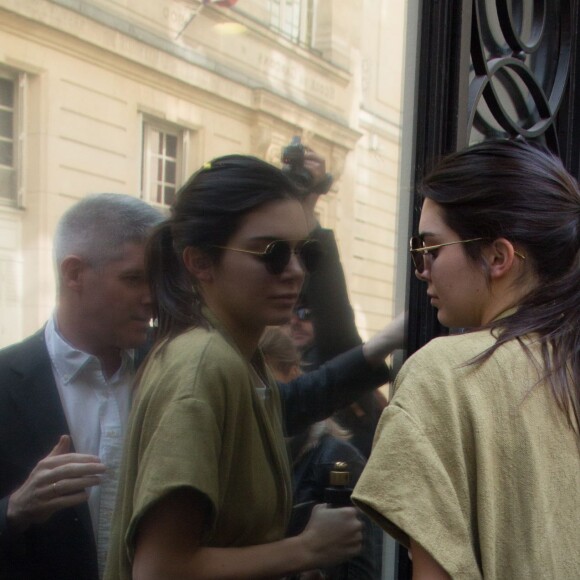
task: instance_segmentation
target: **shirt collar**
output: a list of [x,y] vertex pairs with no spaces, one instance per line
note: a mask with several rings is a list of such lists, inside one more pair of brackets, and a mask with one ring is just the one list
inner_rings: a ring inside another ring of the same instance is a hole
[[[74,380],[79,373],[85,369],[94,368],[102,372],[102,368],[99,358],[74,347],[62,337],[58,330],[57,326],[56,315],[53,315],[48,321],[45,328],[45,339],[48,352],[55,370],[65,385]],[[120,368],[110,380],[118,376],[123,376],[128,368],[133,369],[134,356],[135,356],[134,350],[128,350],[121,353],[122,359]]]
[[493,320],[494,321],[500,320],[501,319],[506,318],[514,314],[518,309],[517,307],[512,307],[498,314]]

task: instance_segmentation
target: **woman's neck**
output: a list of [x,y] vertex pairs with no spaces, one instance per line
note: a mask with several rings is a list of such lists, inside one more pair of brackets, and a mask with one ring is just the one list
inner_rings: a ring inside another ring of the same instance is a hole
[[524,297],[528,295],[536,285],[535,281],[525,281],[512,277],[511,279],[497,280],[493,282],[490,294],[490,298],[482,313],[482,325],[487,324],[499,317],[503,313],[508,310],[518,307]]
[[258,347],[259,341],[264,329],[260,331],[256,331],[248,329],[241,329],[233,328],[226,323],[224,325],[229,334],[245,359],[249,361],[253,359]]
[[223,328],[247,361],[251,361],[258,348],[259,341],[265,328],[242,323],[237,319],[223,311],[209,300],[205,303],[209,310]]

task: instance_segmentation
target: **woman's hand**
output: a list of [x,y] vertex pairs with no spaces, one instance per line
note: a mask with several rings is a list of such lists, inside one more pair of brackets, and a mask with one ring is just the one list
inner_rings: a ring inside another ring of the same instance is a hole
[[302,542],[307,560],[312,562],[311,568],[324,568],[332,566],[355,556],[360,552],[362,545],[362,524],[357,515],[357,511],[355,507],[331,508],[324,504],[319,504],[314,507],[309,521],[305,529],[298,537]]
[[184,580],[253,580],[278,578],[293,574],[329,567],[354,556],[360,551],[362,543],[362,524],[357,517],[357,510],[352,507],[332,509],[325,505],[315,506],[306,529],[298,536],[260,545],[240,547],[206,547],[202,545],[203,534],[207,527],[210,506],[205,496],[191,489],[184,489],[173,492],[156,503],[144,517],[136,533],[136,547],[132,573],[135,580],[164,580],[168,578]]
[[363,346],[363,353],[368,363],[375,366],[383,363],[386,357],[395,350],[404,348],[406,337],[407,312],[403,312],[398,315],[380,331],[370,339]]

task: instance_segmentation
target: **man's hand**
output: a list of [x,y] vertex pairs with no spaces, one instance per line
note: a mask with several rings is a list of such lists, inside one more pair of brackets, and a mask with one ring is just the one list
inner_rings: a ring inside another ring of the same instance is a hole
[[7,518],[10,525],[19,531],[23,531],[31,525],[43,523],[54,513],[64,508],[75,506],[87,500],[88,494],[86,489],[100,483],[102,474],[106,471],[106,466],[95,456],[70,452],[71,442],[70,436],[64,434],[51,452],[36,465],[25,482],[10,497],[8,503]]

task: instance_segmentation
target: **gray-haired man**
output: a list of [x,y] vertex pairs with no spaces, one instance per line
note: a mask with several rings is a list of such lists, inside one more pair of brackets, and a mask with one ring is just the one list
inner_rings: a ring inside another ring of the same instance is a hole
[[126,195],[100,194],[85,198],[70,209],[60,220],[55,237],[55,262],[58,280],[58,307],[43,329],[31,337],[0,352],[0,578],[21,579],[95,580],[104,565],[108,541],[108,532],[116,491],[116,469],[120,461],[123,437],[130,405],[130,389],[135,370],[134,351],[146,343],[151,316],[151,300],[144,268],[144,242],[151,228],[163,218],[158,212],[140,200]]

